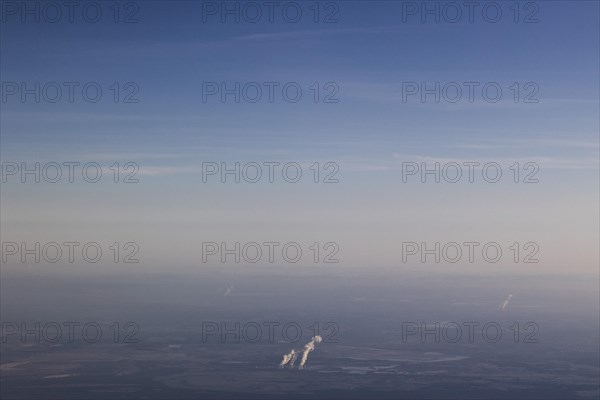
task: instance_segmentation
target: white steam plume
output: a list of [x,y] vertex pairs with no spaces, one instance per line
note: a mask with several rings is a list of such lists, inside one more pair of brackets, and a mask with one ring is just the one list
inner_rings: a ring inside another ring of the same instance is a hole
[[504,310],[510,301],[512,297],[512,294],[509,294],[506,300],[502,303],[501,308],[503,310]]
[[310,342],[305,345],[299,367],[301,369],[303,369],[304,365],[305,365],[308,358],[309,353],[313,351],[315,348],[316,344],[323,342],[322,341],[322,337],[318,335],[315,335]]
[[291,369],[292,368],[293,370],[295,362],[297,358],[298,354],[299,353],[295,352],[294,353],[292,357],[292,358],[289,363]]
[[282,360],[279,365],[280,368],[282,368],[292,360],[293,357],[295,359],[296,354],[295,350],[291,350],[291,352],[287,354],[284,355]]

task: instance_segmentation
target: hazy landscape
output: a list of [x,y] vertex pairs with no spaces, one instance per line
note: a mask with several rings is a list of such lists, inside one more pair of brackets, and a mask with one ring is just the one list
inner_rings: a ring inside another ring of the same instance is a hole
[[[146,275],[111,278],[86,277],[55,279],[42,275],[2,277],[2,308],[3,322],[26,316],[31,330],[35,322],[68,321],[101,321],[106,336],[96,343],[85,342],[81,337],[54,343],[29,336],[29,344],[18,340],[19,335],[7,336],[2,346],[2,398],[158,398],[304,398],[312,396],[323,398],[406,398],[427,399],[464,398],[557,398],[598,398],[599,371],[597,284],[560,277],[474,277],[430,276],[389,271],[367,275],[336,270],[274,274],[262,269],[224,271],[175,277]],[[441,335],[437,343],[435,335],[403,335],[403,323],[431,324],[449,322],[480,322],[470,340],[466,329],[456,342]],[[325,340],[312,352],[304,369],[278,368],[281,356],[294,347],[302,347],[314,333],[316,322]],[[116,343],[108,326],[115,321],[132,321],[140,327],[132,343]],[[483,336],[480,328],[490,321],[501,325],[503,335],[496,343]],[[228,324],[230,335],[207,334],[206,323]],[[294,330],[285,338],[281,329],[285,323],[297,323],[303,334],[297,339]],[[243,336],[243,325],[254,322],[263,327],[262,336],[256,341],[256,329]],[[516,340],[510,326],[519,321],[522,335]],[[507,291],[514,295],[508,306],[500,309]],[[537,324],[539,331],[522,330],[527,321]],[[272,338],[263,323],[274,322]],[[572,293],[573,284],[587,289]],[[236,322],[241,323],[238,335],[234,327]]]

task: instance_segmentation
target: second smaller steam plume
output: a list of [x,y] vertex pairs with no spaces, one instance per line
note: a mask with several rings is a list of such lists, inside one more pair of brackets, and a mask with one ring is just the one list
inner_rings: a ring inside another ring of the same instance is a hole
[[504,310],[510,301],[513,295],[511,294],[509,294],[507,298],[502,304],[500,308],[503,310]]
[[[284,355],[282,360],[279,365],[282,368],[293,360],[291,359],[294,358],[294,360],[297,356],[295,350],[292,349],[289,353],[285,354]],[[292,361],[291,367],[293,368],[293,363]]]

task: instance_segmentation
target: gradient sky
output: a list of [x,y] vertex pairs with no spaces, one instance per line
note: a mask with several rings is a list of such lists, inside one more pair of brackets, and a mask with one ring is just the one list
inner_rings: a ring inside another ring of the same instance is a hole
[[[2,241],[134,241],[139,243],[143,268],[161,270],[173,267],[201,268],[200,242],[255,241],[338,242],[342,266],[361,268],[421,268],[421,264],[402,264],[401,242],[496,241],[507,247],[514,242],[538,242],[540,264],[433,264],[434,269],[522,273],[598,273],[599,97],[599,3],[595,1],[537,1],[539,23],[513,23],[508,2],[501,2],[504,15],[498,23],[489,23],[476,13],[474,22],[436,23],[411,17],[404,24],[401,1],[338,1],[337,23],[314,23],[307,9],[312,2],[299,2],[307,14],[299,23],[288,23],[277,14],[275,23],[222,23],[217,16],[202,22],[202,3],[183,1],[141,1],[136,24],[115,24],[109,16],[96,23],[23,23],[13,15],[1,24],[1,82],[98,82],[105,90],[101,102],[22,103],[14,96],[1,104],[1,158],[3,162],[95,161],[108,168],[114,161],[139,164],[138,184],[89,183],[23,184],[11,180],[2,186]],[[202,183],[201,162],[238,162],[323,163],[331,160],[339,165],[338,184],[290,183]],[[441,183],[401,182],[402,162],[498,162],[506,173],[513,162],[539,164],[538,184],[513,184],[508,176],[499,183]],[[302,101],[291,105],[277,97],[274,103],[202,101],[202,83],[209,82],[298,82],[305,90]],[[402,82],[497,82],[505,89],[502,101],[490,104],[478,96],[473,103],[402,101]],[[113,103],[108,88],[114,82],[136,82],[138,104]],[[313,103],[307,88],[315,82],[336,82],[338,103]],[[539,86],[538,103],[513,102],[508,86],[533,82]]]

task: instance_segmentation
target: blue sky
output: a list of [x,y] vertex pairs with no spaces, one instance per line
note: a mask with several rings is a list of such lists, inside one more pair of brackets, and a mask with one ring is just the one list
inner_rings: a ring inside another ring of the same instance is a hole
[[[127,232],[132,239],[149,243],[146,259],[157,268],[165,261],[191,265],[195,262],[183,245],[176,252],[157,245],[173,235],[189,245],[200,228],[203,240],[290,236],[290,229],[305,240],[334,240],[347,243],[344,260],[350,265],[396,265],[395,244],[403,240],[449,240],[500,238],[506,242],[532,240],[546,243],[548,270],[565,273],[572,260],[579,272],[597,273],[598,258],[599,4],[593,1],[538,1],[537,23],[513,23],[509,2],[500,2],[504,14],[498,23],[488,23],[476,12],[474,22],[445,23],[421,22],[416,16],[402,22],[402,1],[338,1],[337,23],[313,23],[308,8],[311,2],[299,2],[307,16],[294,25],[277,16],[275,23],[222,23],[213,15],[203,24],[200,2],[139,2],[138,23],[116,25],[108,16],[97,23],[22,23],[12,15],[1,25],[1,82],[98,82],[104,89],[101,102],[20,103],[15,95],[1,105],[1,161],[23,162],[80,160],[103,163],[132,161],[140,165],[140,183],[126,188],[108,185],[4,185],[2,195],[3,234],[21,238],[91,235],[89,226],[109,239]],[[340,165],[339,185],[240,185],[202,184],[199,175],[202,162],[271,161],[306,163],[333,161]],[[542,181],[537,185],[441,184],[401,183],[401,162],[432,162],[495,161],[507,168],[516,161],[538,163]],[[302,101],[292,104],[278,98],[272,103],[202,101],[203,82],[296,82],[304,89]],[[503,100],[492,104],[477,96],[474,102],[402,102],[402,82],[473,82],[497,82],[503,89]],[[112,103],[109,86],[114,82],[133,82],[139,87],[138,104]],[[338,85],[337,103],[313,103],[309,87],[315,82]],[[514,102],[509,87],[515,82],[536,84],[538,103]]]

